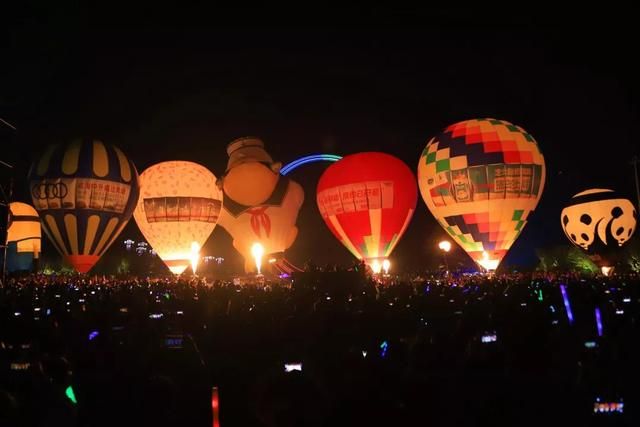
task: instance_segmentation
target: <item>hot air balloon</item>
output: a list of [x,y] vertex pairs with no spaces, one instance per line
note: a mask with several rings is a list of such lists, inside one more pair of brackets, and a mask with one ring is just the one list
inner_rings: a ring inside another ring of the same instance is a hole
[[363,152],[346,156],[326,169],[318,182],[316,199],[320,213],[328,227],[340,242],[356,257],[370,266],[381,266],[385,259],[389,256],[407,228],[416,206],[417,198],[417,189],[414,175],[406,164],[397,158],[388,154],[377,152]]
[[205,167],[189,161],[168,161],[153,165],[144,171],[140,176],[141,195],[134,213],[135,221],[146,239],[172,273],[181,274],[192,262],[213,231],[218,221],[222,203],[222,193],[216,186],[216,177]]
[[422,197],[437,221],[477,264],[487,270],[495,270],[524,227],[529,215],[535,208],[543,191],[545,179],[545,161],[535,139],[523,129],[506,121],[491,119],[475,119],[456,123],[432,139],[423,151],[418,166],[418,181]]
[[17,202],[12,202],[10,205],[10,211],[9,224],[7,232],[7,243],[8,247],[7,260],[7,267],[9,272],[31,269],[34,259],[38,259],[41,248],[41,227],[40,218],[36,210],[31,206],[25,203]]
[[605,272],[613,265],[619,248],[631,238],[636,226],[637,212],[632,202],[610,189],[589,189],[574,195],[568,204],[561,212],[561,223],[564,233],[571,242],[589,254],[594,262]]
[[29,175],[30,188],[33,202],[40,215],[45,232],[60,254],[80,273],[88,272],[109,247],[129,221],[138,198],[139,188],[136,168],[120,149],[97,140],[76,140],[67,144],[50,146],[31,168]]
[[304,193],[302,187],[292,180],[279,174],[281,163],[274,161],[264,148],[264,144],[260,139],[248,137],[238,139],[229,144],[227,151],[229,158],[226,174],[218,182],[224,192],[225,201],[221,216],[220,223],[232,236],[234,248],[245,258],[245,272],[257,271],[251,249],[257,243],[262,244],[265,261],[275,258],[278,263],[288,264],[282,255],[295,241],[298,230],[296,226],[297,216],[304,199]]

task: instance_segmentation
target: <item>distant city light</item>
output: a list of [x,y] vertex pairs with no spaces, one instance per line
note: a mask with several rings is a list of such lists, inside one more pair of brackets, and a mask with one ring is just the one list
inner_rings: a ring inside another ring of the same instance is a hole
[[214,262],[219,265],[223,263],[224,262],[224,258],[223,257],[215,256],[206,256],[202,257],[202,261],[203,260],[205,264],[207,264],[211,262]]
[[149,244],[145,242],[139,242],[137,245],[136,249],[136,253],[140,256],[149,251]]

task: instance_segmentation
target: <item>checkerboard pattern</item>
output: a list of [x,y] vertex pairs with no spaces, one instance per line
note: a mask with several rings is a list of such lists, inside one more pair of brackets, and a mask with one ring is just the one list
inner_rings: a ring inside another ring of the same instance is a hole
[[505,121],[492,119],[475,119],[454,124],[430,141],[423,151],[418,168],[418,180],[423,199],[440,224],[459,245],[477,262],[487,258],[501,260],[523,229],[529,214],[536,206],[544,188],[545,170],[544,159],[534,138],[522,128]]
[[490,119],[475,119],[458,123],[450,126],[442,133],[430,141],[422,154],[427,166],[434,165],[428,170],[434,174],[445,171],[462,169],[467,167],[492,164],[539,164],[542,157],[534,138],[522,128],[505,121]]

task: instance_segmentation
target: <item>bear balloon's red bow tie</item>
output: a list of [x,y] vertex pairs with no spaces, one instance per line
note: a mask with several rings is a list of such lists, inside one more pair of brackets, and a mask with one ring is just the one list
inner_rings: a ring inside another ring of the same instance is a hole
[[246,211],[251,215],[251,225],[254,232],[261,239],[261,228],[264,228],[266,237],[269,238],[270,236],[271,222],[269,217],[265,212],[268,206],[253,208]]

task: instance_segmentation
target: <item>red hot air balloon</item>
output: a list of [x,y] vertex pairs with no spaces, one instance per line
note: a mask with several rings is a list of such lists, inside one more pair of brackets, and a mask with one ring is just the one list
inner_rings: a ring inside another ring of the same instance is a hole
[[353,255],[371,265],[375,271],[390,254],[405,231],[415,210],[417,198],[417,186],[415,177],[407,165],[396,157],[380,152],[364,152],[346,156],[329,167],[320,178],[317,188],[317,204],[321,214],[330,230],[350,251]]

